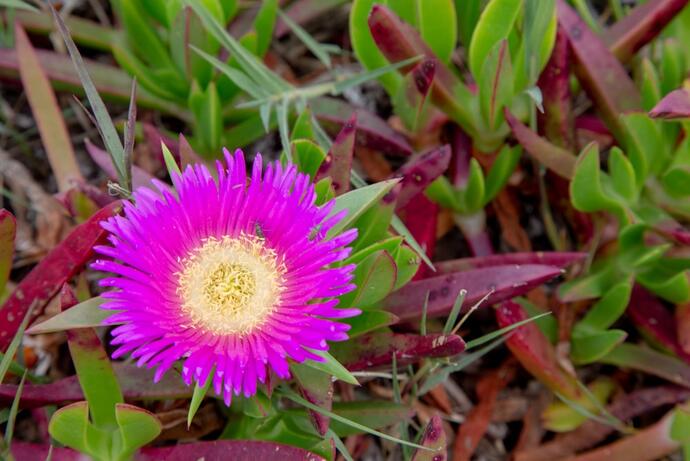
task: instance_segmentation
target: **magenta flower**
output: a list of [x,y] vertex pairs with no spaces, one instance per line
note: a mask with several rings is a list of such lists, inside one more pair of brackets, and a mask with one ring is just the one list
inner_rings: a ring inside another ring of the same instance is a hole
[[350,325],[331,320],[358,315],[359,309],[337,309],[337,297],[352,290],[353,266],[329,267],[350,255],[349,245],[356,237],[356,229],[348,230],[333,238],[326,238],[327,232],[344,217],[344,212],[332,214],[334,200],[323,206],[315,205],[315,191],[308,175],[298,173],[294,165],[283,166],[278,162],[270,163],[262,173],[262,158],[258,154],[248,182],[244,157],[239,149],[232,155],[225,149],[226,164],[217,161],[218,180],[202,165],[188,166],[181,176],[172,175],[176,195],[165,184],[154,182],[161,194],[142,187],[134,193],[135,204],[125,203],[125,215],[112,218],[102,225],[110,232],[110,246],[97,246],[98,253],[113,258],[97,260],[93,265],[95,269],[116,274],[102,280],[100,285],[116,289],[102,295],[109,300],[102,307],[116,312],[105,321],[109,324],[121,324],[113,330],[114,358],[130,352],[138,366],[158,367],[155,376],[156,382],[177,360],[182,359],[182,377],[189,386],[194,381],[203,386],[210,378],[216,392],[229,404],[232,394],[250,396],[256,393],[257,382],[265,383],[271,371],[283,379],[290,377],[289,361],[322,360],[314,351],[326,351],[329,341],[344,341]]

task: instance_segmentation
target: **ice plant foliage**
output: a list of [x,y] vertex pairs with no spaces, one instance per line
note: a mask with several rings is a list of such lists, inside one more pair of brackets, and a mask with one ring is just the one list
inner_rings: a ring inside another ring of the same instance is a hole
[[229,404],[233,394],[255,395],[258,383],[265,383],[272,371],[280,378],[290,378],[289,361],[323,360],[315,351],[328,350],[328,341],[345,341],[349,325],[333,320],[358,315],[359,309],[337,309],[338,297],[352,290],[353,265],[332,266],[350,255],[349,245],[357,236],[354,228],[332,238],[326,234],[347,212],[332,213],[335,201],[317,207],[315,190],[308,175],[301,174],[293,164],[269,163],[264,170],[260,154],[254,159],[251,177],[247,176],[244,155],[239,149],[233,155],[225,150],[225,163],[217,162],[217,180],[204,165],[189,166],[181,175],[173,174],[174,192],[161,182],[154,182],[160,193],[142,187],[133,194],[134,202],[125,204],[125,215],[111,218],[103,225],[110,233],[110,245],[96,248],[106,258],[95,261],[95,269],[114,274],[102,279],[101,285],[115,289],[102,295],[108,299],[103,308],[115,311],[105,322],[119,325],[113,330],[114,358],[130,353],[139,366],[157,367],[156,380],[182,358],[182,377],[188,385],[194,381],[203,386],[211,378],[214,389]]

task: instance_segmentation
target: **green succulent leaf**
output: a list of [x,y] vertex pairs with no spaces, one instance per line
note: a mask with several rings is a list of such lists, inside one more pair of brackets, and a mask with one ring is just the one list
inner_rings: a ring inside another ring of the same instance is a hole
[[491,51],[500,41],[508,38],[514,27],[523,4],[523,0],[490,0],[486,7],[481,14],[472,36],[471,42],[469,46],[469,67],[472,74],[478,82],[481,78],[481,72],[485,62]]

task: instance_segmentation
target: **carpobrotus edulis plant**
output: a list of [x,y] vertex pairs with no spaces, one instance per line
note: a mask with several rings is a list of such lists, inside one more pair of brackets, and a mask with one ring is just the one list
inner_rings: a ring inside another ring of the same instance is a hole
[[328,235],[330,229],[344,217],[344,212],[333,213],[334,201],[317,207],[314,187],[308,175],[297,172],[295,165],[272,162],[263,169],[261,155],[257,155],[248,178],[243,153],[238,149],[234,155],[225,150],[225,163],[217,162],[217,178],[203,165],[188,166],[181,175],[173,174],[174,192],[166,185],[156,182],[159,193],[143,187],[133,193],[134,203],[125,203],[125,215],[111,218],[103,225],[110,233],[110,245],[95,248],[100,254],[110,258],[97,260],[92,267],[115,275],[101,280],[101,285],[115,289],[102,295],[109,300],[101,307],[115,312],[105,322],[118,325],[113,331],[114,358],[130,353],[139,366],[157,367],[156,381],[179,360],[183,360],[182,377],[188,385],[194,381],[202,386],[210,378],[215,391],[229,404],[233,394],[255,395],[258,383],[264,383],[272,370],[279,378],[290,378],[289,361],[323,360],[316,352],[328,349],[328,341],[345,341],[349,325],[333,320],[358,315],[359,309],[337,309],[337,297],[352,290],[352,265],[331,267],[351,254],[348,245],[357,237],[356,229],[347,230],[336,236]]

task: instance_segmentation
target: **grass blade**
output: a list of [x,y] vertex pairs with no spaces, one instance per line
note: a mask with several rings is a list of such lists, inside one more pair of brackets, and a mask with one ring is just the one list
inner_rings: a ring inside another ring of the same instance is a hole
[[425,450],[429,450],[427,447],[403,440],[378,431],[358,423],[350,420],[330,411],[324,409],[307,401],[289,389],[283,387],[282,395],[296,403],[314,411],[318,412],[344,424],[359,430],[386,440],[403,445]]
[[18,411],[22,393],[27,374],[26,370],[23,375],[19,385],[9,413],[4,437],[5,445],[9,450],[13,436],[16,418]]
[[97,126],[107,150],[111,157],[114,165],[118,173],[118,179],[122,186],[131,183],[126,168],[125,150],[106,107],[97,90],[88,72],[85,64],[75,44],[71,38],[70,33],[60,15],[51,4],[50,9],[59,32],[64,41],[77,72],[98,124]]
[[[444,326],[443,333],[447,335],[452,331],[455,325],[460,312],[462,308],[465,297],[467,293],[467,290],[461,289],[458,294],[454,303],[451,311]],[[427,300],[426,304],[428,310],[428,292],[427,295]]]
[[520,321],[508,326],[487,334],[476,339],[468,341],[466,344],[466,350],[476,347],[480,346],[488,342],[493,340],[495,338],[511,332],[512,330],[530,322],[535,321],[541,318],[546,316],[551,315],[551,312],[544,312],[544,313],[536,315],[527,319]]
[[296,23],[287,15],[278,9],[278,13],[284,22],[303,43],[327,68],[331,69],[331,60],[329,55],[325,48],[317,41],[304,29]]

